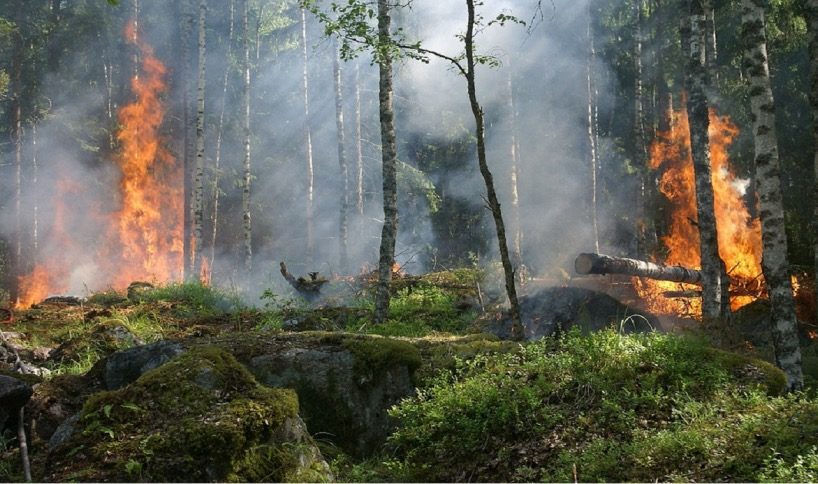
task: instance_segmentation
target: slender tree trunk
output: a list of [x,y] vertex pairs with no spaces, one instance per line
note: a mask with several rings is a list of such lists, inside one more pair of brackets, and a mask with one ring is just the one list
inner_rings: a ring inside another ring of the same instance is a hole
[[213,201],[213,206],[211,216],[211,220],[212,228],[210,240],[209,271],[207,275],[207,280],[212,280],[212,275],[215,264],[215,250],[218,231],[220,195],[221,194],[219,185],[221,173],[221,152],[223,136],[225,115],[229,81],[230,69],[230,61],[233,52],[235,5],[235,0],[230,0],[229,11],[229,22],[228,47],[225,65],[225,69],[222,81],[222,95],[219,119],[217,130],[214,160],[213,178],[211,186],[211,197]]
[[596,53],[593,26],[593,16],[592,9],[593,3],[589,1],[587,9],[588,18],[587,20],[588,54],[586,68],[587,92],[588,136],[589,142],[589,156],[591,191],[591,201],[590,205],[593,242],[595,252],[599,253],[598,205],[597,198],[598,194],[597,165],[597,140],[595,130],[596,126],[594,117],[595,113],[594,80],[594,65],[596,58]]
[[[139,23],[140,11],[139,0],[133,0],[132,9],[133,34],[131,41],[133,46],[137,46],[137,40],[139,32]],[[132,71],[132,75],[135,79],[139,76],[140,62],[139,56],[140,52],[138,48],[134,47],[133,49],[132,66],[131,64]]]
[[478,160],[480,171],[486,186],[488,202],[495,224],[502,264],[504,271],[506,291],[509,299],[512,323],[511,334],[513,339],[520,340],[524,338],[519,304],[516,292],[514,270],[510,260],[503,218],[500,205],[494,185],[492,173],[488,168],[485,145],[485,130],[483,112],[476,96],[474,46],[475,11],[475,0],[466,0],[468,12],[468,21],[466,34],[464,38],[467,67],[466,74],[470,104],[475,121]]
[[715,10],[713,7],[713,0],[702,0],[702,6],[704,11],[705,19],[706,53],[706,63],[711,79],[711,83],[717,84],[719,79],[717,67],[717,40],[715,26]]
[[243,65],[244,87],[243,91],[244,105],[244,169],[242,198],[243,206],[244,263],[245,269],[248,273],[253,269],[252,246],[251,194],[251,148],[250,144],[251,130],[250,125],[251,121],[250,114],[250,91],[251,87],[250,68],[249,27],[248,18],[249,0],[244,0],[242,16],[243,42]]
[[190,279],[201,277],[201,252],[203,237],[203,204],[205,151],[204,128],[206,73],[206,34],[207,0],[199,0],[198,41],[198,67],[197,90],[196,139],[196,160],[193,178],[193,197],[191,211],[193,240],[191,244]]
[[340,171],[342,191],[340,199],[339,228],[339,272],[348,273],[348,222],[349,200],[349,173],[345,147],[344,116],[343,109],[342,76],[338,49],[336,45],[333,63],[335,90],[335,98],[338,158]]
[[356,60],[355,65],[355,133],[356,155],[356,209],[361,221],[364,213],[364,196],[363,175],[364,171],[363,162],[362,137],[361,102],[360,69],[359,64]]
[[[390,286],[398,226],[397,193],[397,145],[394,121],[392,75],[392,59],[390,50],[385,48],[375,53],[379,67],[379,102],[382,154],[383,201],[384,217],[379,255],[378,272],[378,279],[375,296],[374,323],[379,324],[387,321],[390,299]],[[390,27],[391,21],[388,0],[378,0],[378,42],[380,46],[388,46],[391,39]]]
[[304,116],[303,134],[304,138],[307,184],[306,228],[307,230],[307,253],[306,258],[308,266],[312,266],[314,261],[314,170],[310,121],[309,96],[308,59],[308,55],[306,24],[306,10],[301,7],[301,49],[303,64],[303,80],[302,84],[303,90]]
[[635,211],[637,242],[637,252],[640,257],[644,257],[651,251],[652,241],[651,232],[656,233],[652,226],[652,222],[647,216],[647,184],[650,174],[647,164],[648,157],[645,130],[644,125],[642,49],[643,45],[642,33],[643,13],[643,0],[636,0],[633,4],[633,10],[634,20],[632,33],[634,50],[633,54],[634,62],[634,112],[633,125],[634,157],[639,176]]
[[510,177],[511,200],[512,210],[512,235],[513,239],[512,250],[512,262],[518,268],[521,285],[525,283],[525,276],[523,268],[523,260],[522,247],[523,235],[521,223],[518,180],[519,178],[520,150],[519,137],[517,127],[517,110],[512,71],[510,65],[507,80],[511,139],[510,146],[510,158],[511,162]]
[[689,0],[690,13],[689,60],[685,75],[689,98],[687,106],[691,136],[691,152],[694,166],[700,247],[702,270],[704,276],[702,313],[705,322],[715,322],[727,318],[729,311],[729,298],[727,293],[725,268],[718,251],[717,236],[708,131],[709,127],[709,109],[706,95],[707,75],[705,62],[704,27],[704,14],[699,0]]
[[[39,162],[37,156],[37,128],[36,121],[31,121],[31,148],[32,172],[31,189],[36,195],[38,192]],[[33,256],[35,263],[38,256],[39,240],[39,206],[38,199],[35,195],[33,204],[32,239]]]
[[22,108],[23,98],[22,94],[23,88],[22,81],[23,59],[23,39],[18,34],[14,48],[12,72],[13,85],[12,112],[12,143],[14,147],[15,187],[14,206],[15,233],[13,255],[13,261],[14,273],[16,277],[21,276],[24,270],[22,258],[22,187]]
[[191,7],[190,0],[181,0],[180,5],[182,20],[182,72],[181,77],[183,110],[182,114],[183,136],[183,169],[184,215],[183,268],[182,280],[186,280],[195,276],[188,270],[192,255],[192,196],[192,186],[191,169],[193,162],[195,137],[191,132],[191,125],[195,116],[192,112],[193,107],[192,80],[193,64],[190,45],[191,43],[194,18]]
[[742,0],[742,32],[746,46],[744,65],[749,84],[754,136],[756,176],[756,187],[759,198],[759,212],[761,220],[763,249],[762,266],[771,304],[772,332],[777,364],[786,373],[789,390],[796,390],[804,387],[794,302],[787,257],[787,244],[781,186],[775,117],[775,107],[770,83],[764,19],[764,8],[761,0]]
[[[812,224],[812,230],[814,255],[815,283],[818,288],[818,0],[805,0],[806,14],[809,36],[810,80],[810,100],[813,122],[813,143],[814,157],[813,208],[814,212]],[[816,291],[816,307],[818,307],[818,291]]]

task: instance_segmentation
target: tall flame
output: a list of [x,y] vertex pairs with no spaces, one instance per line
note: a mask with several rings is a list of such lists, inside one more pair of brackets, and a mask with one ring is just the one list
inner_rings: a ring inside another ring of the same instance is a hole
[[[750,216],[745,201],[748,181],[739,179],[729,164],[728,149],[739,131],[727,116],[720,116],[711,108],[709,116],[709,132],[716,221],[717,225],[719,252],[732,278],[750,283],[756,288],[761,287],[761,232],[759,220]],[[650,167],[655,170],[664,169],[659,184],[659,190],[668,200],[672,208],[669,230],[662,240],[667,250],[666,263],[696,268],[701,266],[695,192],[695,179],[691,153],[687,111],[683,108],[674,113],[670,130],[658,134],[650,149]],[[679,284],[654,281],[635,281],[640,295],[647,299],[652,310],[665,313],[701,315],[701,300],[670,300],[660,297],[661,293],[679,289]],[[735,310],[755,299],[746,295],[736,295],[731,298],[731,305]]]
[[133,24],[128,22],[125,37],[139,48],[142,55],[142,76],[135,76],[130,83],[136,100],[120,109],[118,118],[122,127],[117,137],[121,145],[121,154],[117,162],[123,175],[120,183],[121,209],[113,215],[119,248],[121,261],[128,269],[117,272],[111,282],[115,287],[126,285],[136,279],[150,279],[158,281],[176,280],[181,276],[183,244],[183,205],[182,170],[177,166],[173,157],[163,146],[159,132],[165,116],[165,109],[160,97],[167,90],[164,80],[166,68],[154,55],[151,47],[139,40],[133,29]]
[[[43,262],[35,266],[32,272],[19,280],[16,307],[27,307],[48,295],[70,290],[70,279],[75,272],[82,273],[81,262],[65,257],[64,253],[83,252],[88,260],[93,254],[93,277],[102,287],[123,288],[135,280],[166,282],[180,279],[183,265],[183,171],[174,158],[164,147],[160,131],[166,114],[162,98],[167,89],[165,82],[166,68],[155,56],[152,48],[140,39],[129,21],[124,38],[141,52],[141,72],[130,81],[134,100],[120,109],[118,116],[121,128],[117,136],[121,150],[115,161],[121,177],[118,184],[117,200],[102,205],[119,207],[108,213],[97,213],[100,207],[80,215],[69,209],[73,197],[82,193],[84,180],[71,179],[71,175],[63,173],[54,196],[54,220],[46,246],[59,248],[64,254],[42,254]],[[102,237],[95,244],[83,245],[72,240],[71,234],[77,231],[82,216],[103,221]]]

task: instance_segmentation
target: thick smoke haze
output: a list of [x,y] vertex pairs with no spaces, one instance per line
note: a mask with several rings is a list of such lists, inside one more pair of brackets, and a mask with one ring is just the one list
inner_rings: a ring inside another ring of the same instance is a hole
[[[314,224],[315,255],[308,266],[305,123],[299,15],[295,2],[251,2],[250,39],[252,79],[251,130],[254,275],[242,270],[241,186],[243,153],[240,11],[235,11],[233,43],[228,42],[229,1],[209,1],[206,108],[205,256],[210,250],[213,170],[225,71],[229,74],[219,171],[220,209],[213,275],[215,285],[236,286],[257,295],[265,288],[286,289],[278,273],[278,261],[286,261],[295,274],[339,272],[338,226],[342,187],[337,151],[333,73],[334,42],[323,37],[323,28],[312,15],[307,14],[309,103],[309,119],[315,177]],[[477,50],[500,59],[501,67],[480,66],[477,71],[478,95],[487,119],[488,157],[508,225],[511,219],[511,133],[516,130],[520,148],[519,187],[524,262],[538,275],[554,275],[567,268],[576,253],[594,248],[589,214],[590,168],[588,159],[586,74],[588,53],[586,1],[545,1],[539,14],[534,1],[491,1],[479,8],[486,22],[505,12],[537,25],[495,25],[478,32]],[[116,110],[130,99],[127,80],[133,73],[133,50],[122,41],[123,24],[134,15],[131,2],[124,0],[118,8],[100,8],[101,35],[79,35],[54,70],[42,78],[42,121],[37,125],[36,150],[38,168],[34,185],[30,140],[26,146],[22,214],[27,267],[58,260],[65,268],[64,292],[77,294],[108,288],[111,276],[100,269],[100,238],[107,237],[105,215],[117,209],[119,176],[110,140],[116,130]],[[395,102],[400,161],[409,166],[403,170],[397,261],[412,273],[441,267],[437,254],[459,227],[441,228],[411,170],[434,164],[424,146],[471,143],[473,124],[464,79],[444,60],[432,58],[427,64],[405,58],[395,63]],[[377,68],[367,54],[342,64],[346,153],[350,173],[349,252],[351,273],[376,267],[382,218],[377,85]],[[182,85],[195,79],[195,59],[186,68],[180,39],[185,29],[177,2],[139,1],[140,35],[167,67],[166,117],[162,132],[163,141],[180,164],[184,150]],[[472,143],[465,158],[427,174],[443,204],[454,201],[482,217],[472,238],[481,263],[497,257],[494,227],[483,201],[485,191]],[[464,2],[415,0],[411,10],[395,13],[395,23],[426,48],[457,57],[464,50],[456,35],[465,31],[466,11]],[[361,215],[356,210],[355,88],[361,96],[364,207]],[[9,240],[15,236],[14,195],[6,188],[0,230]],[[517,112],[515,127],[511,123],[509,79],[512,83]],[[37,249],[33,249],[33,208],[37,207]],[[14,176],[7,164],[3,177]],[[466,262],[470,254],[458,254]]]

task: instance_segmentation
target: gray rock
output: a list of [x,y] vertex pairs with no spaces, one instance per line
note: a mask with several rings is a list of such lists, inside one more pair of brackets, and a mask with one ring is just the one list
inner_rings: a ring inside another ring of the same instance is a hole
[[360,362],[356,362],[356,356],[341,344],[326,343],[312,347],[292,347],[252,357],[247,365],[259,382],[273,387],[292,388],[297,392],[302,415],[311,433],[332,441],[349,453],[358,456],[369,455],[383,444],[395,424],[386,412],[389,408],[415,392],[410,368],[399,360],[373,371],[361,371]]
[[32,387],[28,384],[16,378],[5,375],[0,375],[0,429],[4,428],[6,424],[15,419],[19,409],[25,405],[31,397],[33,393]]
[[180,344],[167,341],[161,341],[156,343],[140,346],[113,353],[104,360],[103,377],[103,385],[109,390],[115,390],[135,381],[143,374],[150,370],[158,367],[184,351]]
[[48,443],[48,449],[51,450],[59,446],[68,440],[73,434],[80,417],[81,413],[76,413],[61,423],[50,437]]
[[[621,303],[609,295],[587,289],[574,287],[550,287],[520,298],[520,307],[526,339],[532,341],[564,331],[576,326],[586,333],[612,327],[619,329],[626,333],[651,331],[659,327],[659,323],[654,316],[631,308]],[[502,318],[485,321],[482,330],[504,339],[510,338],[510,317],[506,315]]]

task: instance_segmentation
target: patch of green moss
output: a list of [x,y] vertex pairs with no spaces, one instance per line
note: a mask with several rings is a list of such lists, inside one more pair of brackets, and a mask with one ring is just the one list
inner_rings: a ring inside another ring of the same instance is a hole
[[727,369],[739,382],[751,384],[761,384],[766,390],[769,395],[783,395],[787,389],[786,376],[783,371],[766,361],[714,348],[708,348],[707,351],[717,365]]
[[356,375],[362,379],[369,380],[375,379],[390,368],[406,365],[412,375],[420,367],[422,362],[420,354],[417,348],[408,342],[387,338],[368,336],[346,335],[341,341],[341,345],[352,353],[355,359],[353,369]]
[[422,384],[443,370],[454,371],[458,360],[470,360],[478,356],[486,355],[515,353],[523,347],[519,343],[500,340],[497,336],[485,333],[480,333],[463,336],[452,336],[440,335],[424,337],[411,340],[412,344],[419,350],[422,358],[422,364],[416,374],[417,381]]
[[[134,383],[120,390],[92,395],[83,407],[80,430],[56,452],[52,466],[55,471],[51,477],[60,481],[86,466],[94,471],[86,477],[102,480],[192,481],[244,480],[254,476],[264,476],[271,481],[285,480],[299,462],[274,438],[287,420],[297,417],[298,407],[296,396],[291,390],[267,388],[258,384],[249,372],[228,353],[215,347],[196,347],[158,368],[147,373]],[[264,459],[254,459],[254,451],[266,445],[277,450]]]

